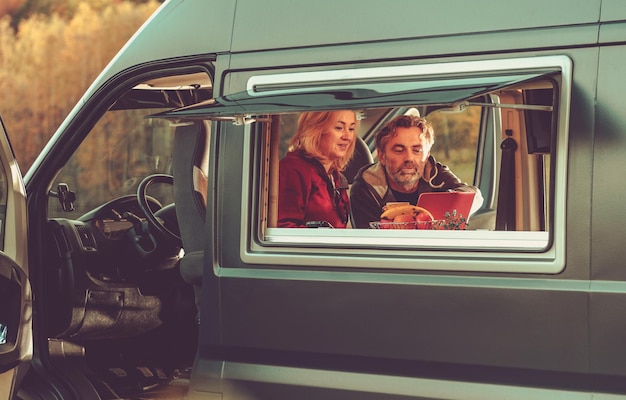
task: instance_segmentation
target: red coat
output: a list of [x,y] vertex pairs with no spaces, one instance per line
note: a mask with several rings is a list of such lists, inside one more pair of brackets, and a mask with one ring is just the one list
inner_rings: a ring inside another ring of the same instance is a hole
[[345,228],[349,214],[349,199],[347,193],[347,181],[341,173],[335,171],[333,175],[337,190],[333,185],[323,166],[318,160],[305,157],[301,152],[290,152],[279,162],[279,192],[278,215],[278,227],[305,227],[306,222],[315,221],[326,221],[336,228]]

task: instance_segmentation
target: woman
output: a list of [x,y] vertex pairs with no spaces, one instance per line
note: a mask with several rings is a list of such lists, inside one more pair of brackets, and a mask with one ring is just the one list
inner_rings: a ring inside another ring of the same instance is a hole
[[289,152],[280,162],[278,227],[302,227],[319,225],[340,228],[346,227],[350,213],[346,179],[341,173],[354,153],[357,124],[356,115],[353,111],[344,110],[340,111],[302,113],[298,121],[297,131],[290,143]]

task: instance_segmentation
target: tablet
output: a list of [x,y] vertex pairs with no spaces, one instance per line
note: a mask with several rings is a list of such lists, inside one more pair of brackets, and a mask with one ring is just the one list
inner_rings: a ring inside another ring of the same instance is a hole
[[431,212],[435,220],[444,220],[446,212],[452,214],[455,209],[458,217],[462,217],[469,221],[471,207],[475,196],[475,192],[427,192],[421,194],[418,199],[417,205],[426,209]]

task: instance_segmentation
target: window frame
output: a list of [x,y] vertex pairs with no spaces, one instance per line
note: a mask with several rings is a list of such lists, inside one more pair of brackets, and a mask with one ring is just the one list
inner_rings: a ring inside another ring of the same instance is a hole
[[[253,171],[242,183],[243,202],[251,207],[242,208],[239,252],[242,262],[253,265],[270,265],[280,268],[294,266],[309,268],[324,267],[379,269],[384,268],[419,270],[526,273],[544,273],[553,274],[561,272],[565,265],[566,186],[568,129],[572,75],[571,60],[565,55],[516,59],[478,61],[410,66],[411,77],[420,77],[414,72],[419,69],[426,77],[441,74],[461,74],[465,72],[491,74],[505,74],[514,71],[538,71],[553,68],[558,69],[557,89],[559,102],[555,109],[557,124],[552,154],[558,155],[552,162],[551,171],[553,183],[549,198],[552,220],[547,231],[527,232],[513,231],[385,231],[384,237],[375,230],[345,230],[266,228],[257,216],[261,215],[260,209],[266,202],[262,195],[261,175],[268,173],[258,164],[263,155],[244,157],[243,171]],[[243,154],[252,154],[256,151],[255,144],[259,133],[253,124],[243,126],[246,146]],[[275,75],[294,86],[302,77],[311,77],[309,73],[289,73]],[[371,77],[384,77],[389,68],[366,68]],[[323,71],[321,76],[341,75],[341,71]],[[248,81],[249,90],[259,79],[253,76]]]

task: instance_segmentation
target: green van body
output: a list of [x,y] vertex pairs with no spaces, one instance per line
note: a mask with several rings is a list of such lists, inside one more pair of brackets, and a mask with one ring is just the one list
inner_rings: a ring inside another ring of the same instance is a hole
[[[558,102],[550,196],[546,203],[551,210],[541,249],[517,250],[518,236],[501,235],[508,244],[488,249],[410,249],[379,245],[367,234],[343,237],[341,232],[293,246],[278,233],[278,244],[262,240],[263,227],[258,226],[262,143],[257,125],[204,116],[205,109],[165,116],[176,123],[206,120],[210,127],[207,210],[203,235],[204,257],[201,268],[186,272],[195,285],[200,324],[186,399],[609,399],[626,397],[626,285],[625,212],[626,186],[621,182],[626,156],[626,114],[621,103],[626,89],[626,2],[619,0],[435,1],[395,0],[382,3],[356,1],[167,0],[98,76],[24,177],[29,217],[29,275],[46,266],[45,211],[54,175],[69,158],[95,122],[120,95],[146,76],[158,77],[161,70],[204,69],[211,77],[213,99],[223,99],[251,92],[252,83],[294,87],[309,74],[340,82],[339,73],[373,75],[405,68],[431,78],[447,68],[455,80],[477,66],[487,78],[501,71],[557,74]],[[50,386],[59,385],[60,398],[108,398],[96,389],[85,390],[76,370],[56,368]],[[36,389],[52,364],[45,360],[37,362],[38,379],[22,378],[22,393],[50,393]],[[496,201],[493,182],[482,181],[481,190],[490,204]],[[35,350],[49,339],[39,337],[34,323]],[[495,174],[498,166],[485,164],[483,174]],[[260,108],[250,118],[275,112]],[[484,154],[499,154],[497,141],[492,149]],[[165,346],[178,346],[174,336]],[[244,98],[241,115],[247,114]]]

